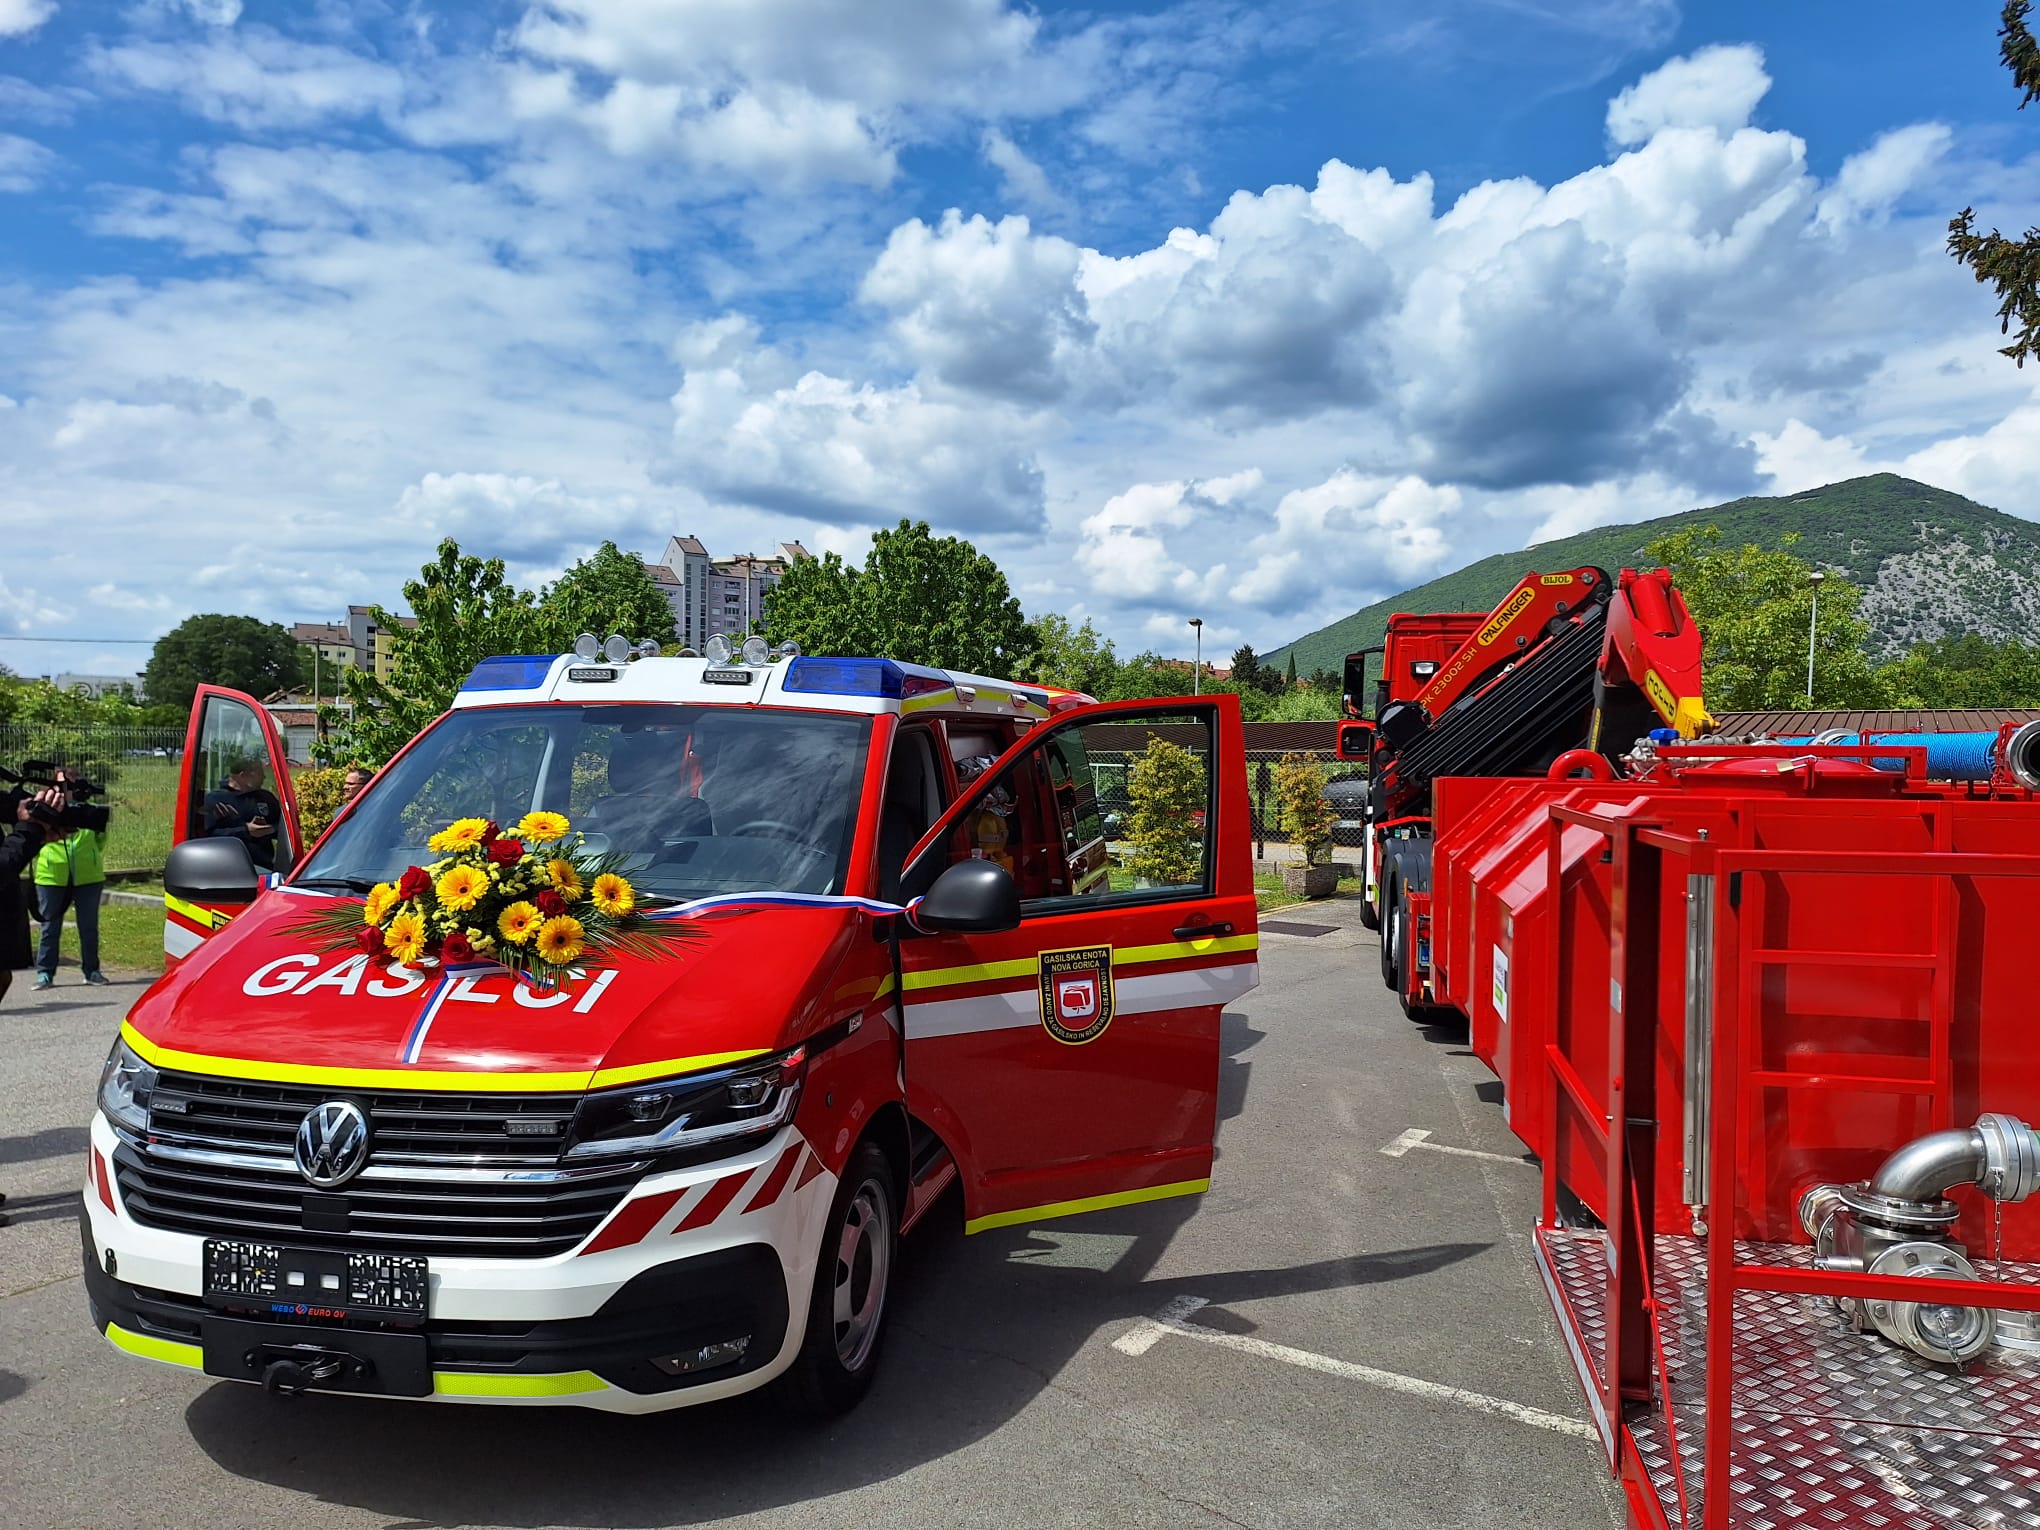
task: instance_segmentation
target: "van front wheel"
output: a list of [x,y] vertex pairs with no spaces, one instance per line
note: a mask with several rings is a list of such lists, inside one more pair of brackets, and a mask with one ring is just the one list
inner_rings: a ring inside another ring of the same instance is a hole
[[897,1243],[897,1199],[890,1165],[881,1148],[868,1140],[860,1144],[849,1160],[825,1225],[801,1351],[779,1384],[780,1399],[796,1413],[828,1417],[851,1409],[867,1391],[876,1372],[882,1346],[885,1306]]

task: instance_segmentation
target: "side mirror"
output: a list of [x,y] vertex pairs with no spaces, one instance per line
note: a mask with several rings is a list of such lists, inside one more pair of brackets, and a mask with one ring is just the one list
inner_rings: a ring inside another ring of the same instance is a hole
[[236,838],[221,837],[188,840],[171,848],[164,871],[164,888],[169,894],[194,902],[217,904],[252,903],[260,889],[260,878],[244,844]]
[[927,932],[985,933],[1014,929],[1022,922],[1018,887],[1011,873],[998,862],[974,859],[957,862],[938,876],[925,896],[914,907],[911,924]]
[[1371,759],[1375,737],[1375,727],[1372,722],[1343,722],[1338,725],[1335,748],[1336,756],[1342,760],[1367,761]]

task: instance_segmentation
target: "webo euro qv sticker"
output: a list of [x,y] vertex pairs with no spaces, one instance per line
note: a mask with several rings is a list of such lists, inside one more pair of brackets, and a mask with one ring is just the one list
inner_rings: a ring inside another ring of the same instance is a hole
[[1106,1030],[1114,1011],[1111,946],[1095,947],[1039,953],[1041,1015],[1044,1028],[1059,1042],[1075,1045],[1093,1041]]

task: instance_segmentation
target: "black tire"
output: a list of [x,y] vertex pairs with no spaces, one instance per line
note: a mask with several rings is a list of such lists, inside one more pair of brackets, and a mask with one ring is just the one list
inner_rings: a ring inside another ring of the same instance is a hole
[[[883,1346],[885,1305],[897,1253],[898,1195],[890,1162],[877,1144],[866,1139],[851,1155],[826,1221],[801,1350],[777,1384],[778,1401],[791,1412],[821,1419],[846,1412],[862,1399],[876,1374]],[[852,1311],[847,1321],[839,1316],[839,1293]]]
[[1380,886],[1381,905],[1380,922],[1380,966],[1384,985],[1394,991],[1396,984],[1397,961],[1396,948],[1401,928],[1398,911],[1401,888],[1400,867],[1396,860],[1389,860],[1382,868]]

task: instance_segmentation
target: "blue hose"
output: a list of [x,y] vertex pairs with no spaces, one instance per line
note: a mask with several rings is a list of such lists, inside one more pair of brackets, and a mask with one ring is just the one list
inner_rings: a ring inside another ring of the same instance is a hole
[[[1843,747],[1874,744],[1926,749],[1926,774],[1930,779],[1960,781],[1989,781],[1993,776],[1997,762],[1996,748],[1999,734],[1994,732],[1840,734],[1825,741]],[[1872,757],[1869,762],[1878,769],[1902,773],[1906,765],[1903,757]],[[1780,740],[1786,744],[1813,744],[1812,736]]]

